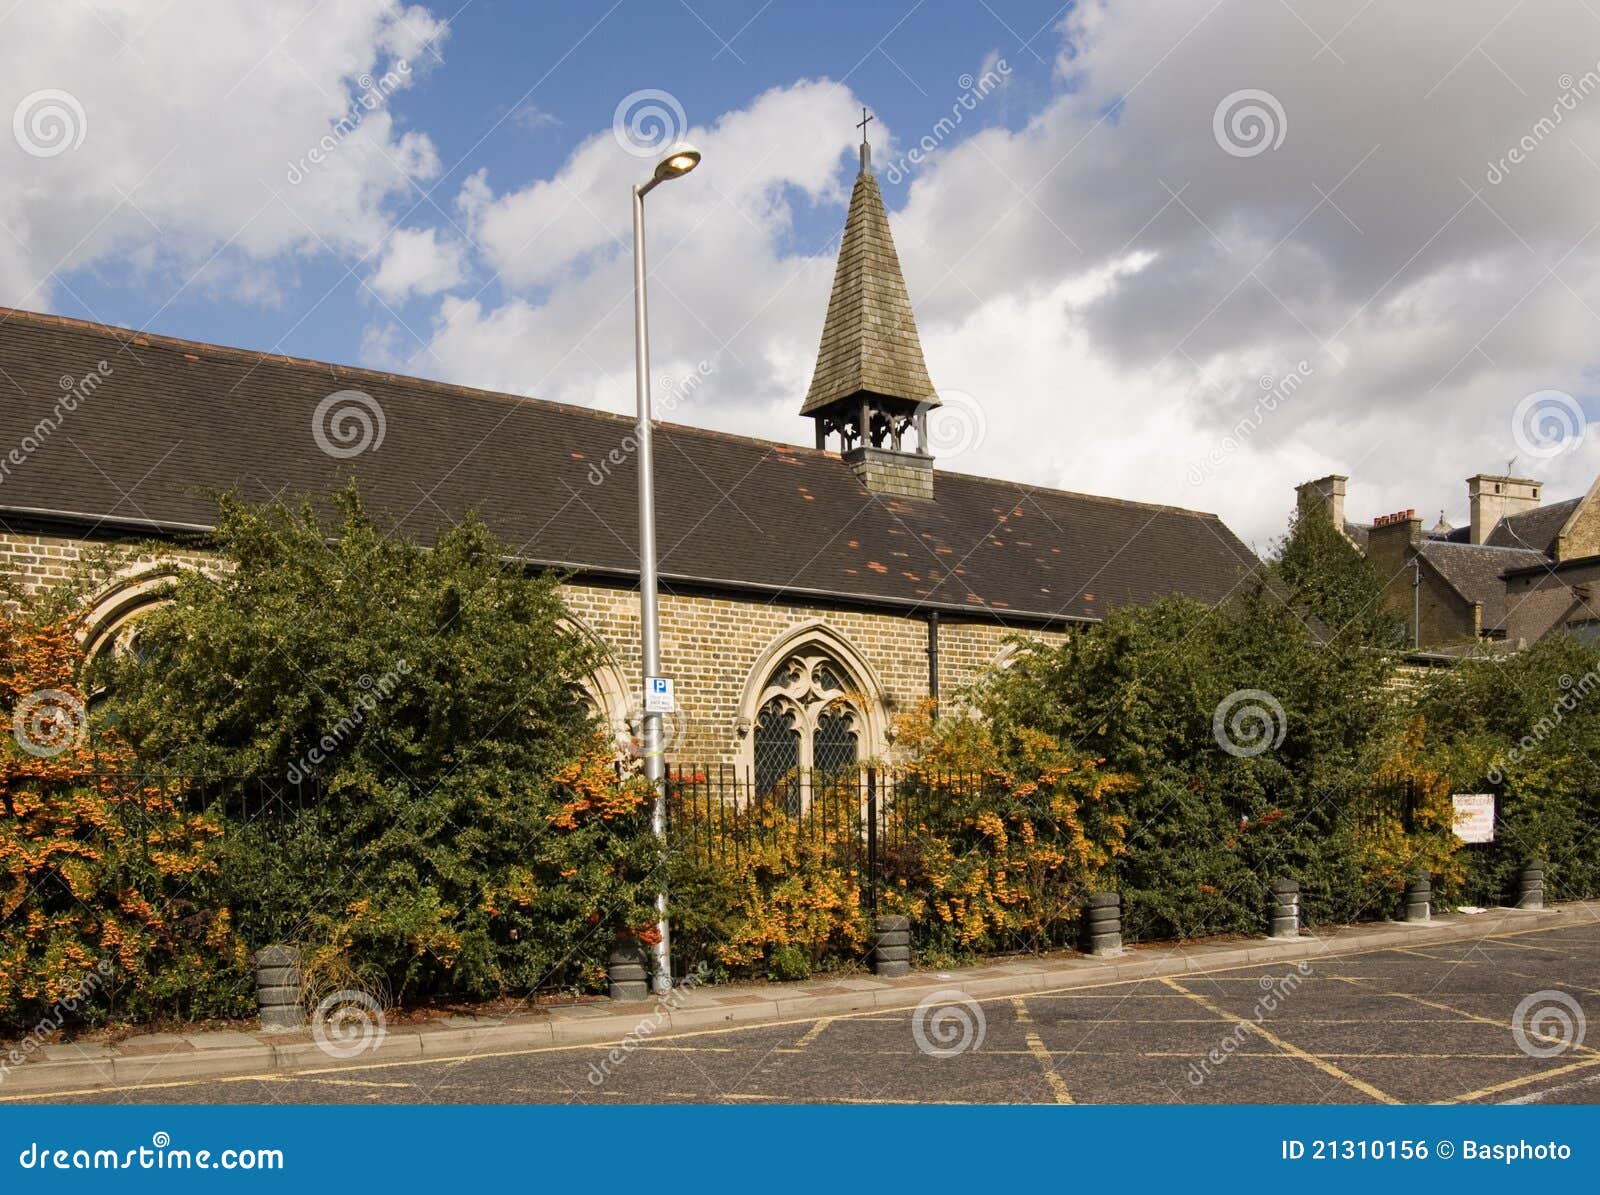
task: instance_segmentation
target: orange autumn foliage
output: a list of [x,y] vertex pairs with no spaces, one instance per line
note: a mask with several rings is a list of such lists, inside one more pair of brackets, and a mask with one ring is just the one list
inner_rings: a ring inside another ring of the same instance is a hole
[[78,1018],[101,1019],[116,1005],[134,1012],[227,1012],[244,1003],[233,988],[246,962],[225,909],[207,908],[203,893],[216,868],[210,850],[221,828],[206,816],[184,810],[174,785],[143,780],[133,752],[109,729],[89,733],[80,678],[84,660],[72,620],[33,623],[19,610],[0,612],[0,704],[15,719],[0,739],[0,923],[0,1028],[35,1024],[58,1003],[78,997],[92,968],[101,978],[93,1000],[74,1010]]

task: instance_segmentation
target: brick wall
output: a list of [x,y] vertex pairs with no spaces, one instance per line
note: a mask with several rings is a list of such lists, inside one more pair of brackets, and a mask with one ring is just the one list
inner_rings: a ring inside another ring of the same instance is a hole
[[[751,714],[745,707],[786,651],[770,659],[777,647],[797,632],[817,635],[826,646],[836,647],[846,668],[860,662],[861,681],[883,712],[871,720],[878,742],[863,745],[864,752],[894,754],[886,729],[895,713],[909,710],[929,695],[926,615],[841,610],[824,605],[662,594],[660,604],[663,670],[675,680],[682,715],[674,720],[670,757],[687,762],[743,762],[748,743],[739,733],[740,718]],[[613,662],[596,680],[608,718],[625,718],[641,687],[638,599],[635,589],[590,584],[568,584],[563,593],[570,612],[608,648]],[[979,681],[1002,654],[1012,630],[993,623],[945,616],[939,631],[939,684],[942,710],[956,709],[960,690]],[[108,544],[54,536],[0,533],[0,568],[19,577],[28,591],[65,581],[90,551]],[[152,551],[147,542],[122,544],[119,573],[128,577],[164,564],[201,565],[209,558],[190,550]],[[1035,638],[1060,643],[1061,632],[1028,632]]]

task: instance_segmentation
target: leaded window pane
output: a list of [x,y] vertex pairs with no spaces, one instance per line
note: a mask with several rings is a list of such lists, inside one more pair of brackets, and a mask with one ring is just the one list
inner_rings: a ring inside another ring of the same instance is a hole
[[760,711],[754,733],[754,755],[756,791],[763,796],[781,789],[780,798],[785,811],[797,814],[799,810],[798,770],[800,762],[800,733],[795,712],[776,700],[767,703]]
[[853,718],[848,707],[834,706],[825,710],[819,715],[813,741],[813,767],[819,779],[833,779],[854,768],[858,759],[858,737],[852,726]]

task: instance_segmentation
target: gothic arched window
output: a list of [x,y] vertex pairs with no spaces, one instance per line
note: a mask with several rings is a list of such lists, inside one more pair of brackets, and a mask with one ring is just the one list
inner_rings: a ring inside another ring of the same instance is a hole
[[847,681],[847,672],[824,649],[811,644],[786,657],[772,672],[759,694],[754,729],[754,780],[758,793],[777,793],[789,811],[798,813],[801,802],[801,777],[809,775],[814,782],[824,782],[852,771],[860,758],[864,726],[859,695]]

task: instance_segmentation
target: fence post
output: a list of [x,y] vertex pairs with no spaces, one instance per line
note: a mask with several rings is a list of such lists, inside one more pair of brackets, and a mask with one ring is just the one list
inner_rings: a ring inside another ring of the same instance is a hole
[[1090,894],[1085,911],[1085,931],[1090,954],[1101,957],[1113,957],[1123,953],[1121,934],[1121,898],[1118,892],[1097,892]]
[[1518,876],[1518,891],[1515,908],[1525,910],[1539,910],[1544,908],[1544,888],[1546,864],[1541,860],[1530,860],[1521,867]]
[[867,905],[869,913],[875,916],[877,911],[878,866],[879,862],[877,770],[870,766],[866,771],[867,847]]
[[1270,936],[1275,939],[1291,939],[1298,938],[1300,917],[1300,891],[1297,881],[1279,877],[1271,882]]
[[1418,923],[1429,922],[1431,915],[1431,874],[1426,871],[1420,871],[1407,880],[1404,901],[1404,920],[1409,923]]
[[886,977],[903,976],[911,972],[909,918],[901,915],[885,915],[876,919],[872,956],[873,971],[878,975]]
[[265,1032],[286,1031],[301,1028],[305,1023],[305,1010],[303,1002],[299,950],[293,946],[271,945],[261,948],[255,955],[257,1005],[260,1028]]

